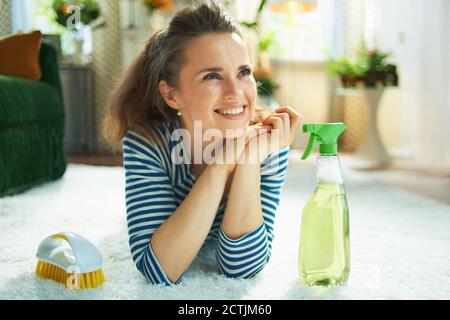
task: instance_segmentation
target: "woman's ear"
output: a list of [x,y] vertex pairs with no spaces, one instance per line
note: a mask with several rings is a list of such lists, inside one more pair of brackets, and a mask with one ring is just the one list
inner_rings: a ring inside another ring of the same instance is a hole
[[162,79],[159,83],[159,90],[163,98],[167,104],[169,106],[174,109],[179,110],[180,110],[178,98],[177,97],[175,88],[170,87],[166,81]]

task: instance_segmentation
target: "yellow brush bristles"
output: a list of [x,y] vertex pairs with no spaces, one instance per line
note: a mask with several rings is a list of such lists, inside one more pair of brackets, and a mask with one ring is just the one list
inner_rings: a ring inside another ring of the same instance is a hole
[[95,288],[104,282],[105,278],[102,269],[97,270],[92,272],[83,274],[75,273],[68,273],[63,269],[55,265],[42,261],[38,260],[36,268],[36,274],[39,276],[56,281],[72,289],[76,289]]

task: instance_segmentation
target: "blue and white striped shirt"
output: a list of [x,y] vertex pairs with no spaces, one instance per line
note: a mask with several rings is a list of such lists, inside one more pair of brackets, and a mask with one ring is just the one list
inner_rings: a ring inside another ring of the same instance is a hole
[[[151,246],[150,239],[159,226],[172,214],[183,201],[195,183],[195,178],[190,169],[190,165],[186,163],[176,164],[171,160],[172,149],[180,142],[171,140],[172,131],[179,128],[179,121],[172,121],[160,126],[155,126],[152,130],[158,140],[159,144],[152,143],[133,130],[129,130],[122,141],[126,184],[126,203],[129,243],[133,260],[140,273],[151,283],[171,285],[177,284],[181,281],[182,276],[175,282],[171,281],[160,264]],[[270,259],[272,246],[275,214],[278,206],[280,193],[284,184],[288,160],[289,147],[284,147],[277,153],[269,156],[261,163],[261,202],[263,217],[263,223],[254,230],[237,239],[232,239],[226,236],[220,225],[225,211],[226,201],[218,207],[216,216],[206,240],[217,242],[216,258],[219,269],[224,275],[234,278],[249,278],[260,272]]]

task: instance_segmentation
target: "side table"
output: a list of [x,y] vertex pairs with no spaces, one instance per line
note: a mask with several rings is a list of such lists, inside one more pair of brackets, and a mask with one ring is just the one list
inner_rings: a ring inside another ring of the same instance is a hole
[[65,111],[65,136],[64,141],[66,153],[88,153],[94,151],[94,114],[92,98],[92,72],[89,65],[80,66],[76,65],[65,64],[60,66],[60,74],[63,96]]

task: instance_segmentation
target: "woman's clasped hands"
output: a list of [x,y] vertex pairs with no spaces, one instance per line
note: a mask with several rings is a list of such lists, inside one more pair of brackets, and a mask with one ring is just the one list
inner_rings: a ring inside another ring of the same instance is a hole
[[223,158],[229,172],[230,173],[234,172],[237,164],[260,164],[268,156],[291,144],[294,140],[297,132],[300,126],[301,119],[301,115],[291,107],[286,106],[275,109],[275,113],[268,116],[257,124],[249,126],[244,134],[238,136],[225,138],[223,146],[224,150],[223,154]]

